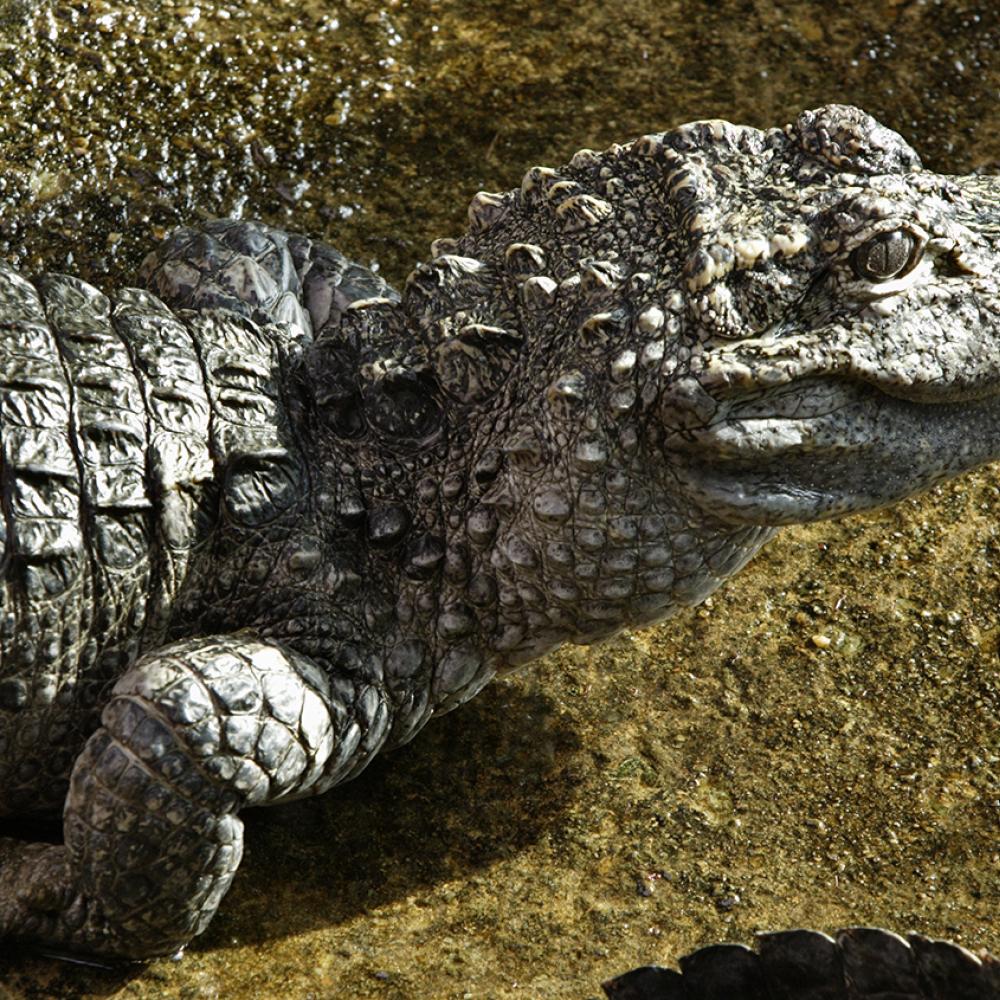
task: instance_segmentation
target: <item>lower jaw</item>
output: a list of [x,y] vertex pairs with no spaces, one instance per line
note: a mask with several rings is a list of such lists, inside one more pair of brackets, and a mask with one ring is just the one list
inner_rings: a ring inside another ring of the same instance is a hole
[[889,505],[1000,457],[1000,401],[997,397],[961,402],[933,404],[888,396],[870,385],[842,382],[840,403],[825,415],[798,421],[741,416],[737,407],[731,407],[727,421],[666,449],[666,458],[683,494],[707,513],[732,523],[776,526],[825,519]]
[[842,483],[839,487],[807,481],[779,481],[771,477],[754,477],[734,471],[728,475],[723,469],[691,465],[677,471],[678,479],[685,494],[696,505],[718,519],[731,523],[774,527],[823,520],[887,506],[955,476],[956,472],[935,472],[922,477],[908,476],[904,482],[892,474],[877,482]]

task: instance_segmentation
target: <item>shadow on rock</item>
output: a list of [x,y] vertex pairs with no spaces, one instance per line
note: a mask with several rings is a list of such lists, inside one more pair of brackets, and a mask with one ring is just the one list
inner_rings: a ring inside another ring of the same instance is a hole
[[[208,931],[192,945],[190,952],[213,951],[232,943],[262,943],[312,929],[333,926],[395,900],[423,892],[443,880],[465,877],[531,844],[551,828],[570,805],[575,787],[573,759],[580,740],[548,697],[499,684],[446,718],[432,722],[410,745],[382,756],[358,779],[320,797],[269,810],[246,812],[246,853],[235,883]],[[0,956],[0,1000],[112,995],[140,973],[146,980],[155,969],[141,965],[102,969],[30,955],[20,945],[6,945]],[[56,824],[3,824],[2,835],[58,840]]]
[[566,811],[576,783],[570,776],[572,752],[580,743],[548,697],[498,685],[447,718],[436,720],[409,745],[377,758],[362,777],[319,798],[247,815],[247,852],[238,879],[214,924],[197,945],[203,948],[223,946],[234,938],[244,944],[336,924],[449,879],[470,874],[535,842]]

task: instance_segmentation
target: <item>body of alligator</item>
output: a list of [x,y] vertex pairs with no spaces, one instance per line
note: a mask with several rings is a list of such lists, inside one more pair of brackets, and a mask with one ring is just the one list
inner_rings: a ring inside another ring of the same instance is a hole
[[1000,455],[1000,194],[996,180],[926,172],[904,140],[853,107],[827,106],[769,132],[707,121],[573,158],[563,170],[532,168],[516,192],[476,195],[464,237],[438,242],[398,295],[374,274],[321,244],[252,223],[222,222],[174,234],[143,264],[144,289],[107,296],[72,276],[25,278],[0,265],[3,584],[0,623],[0,816],[63,810],[65,844],[0,843],[0,934],[63,949],[133,958],[174,952],[208,924],[241,860],[241,809],[316,794],[358,773],[379,750],[406,742],[432,717],[472,697],[490,679],[566,642],[590,643],[698,603],[754,554],[778,526],[884,505]]

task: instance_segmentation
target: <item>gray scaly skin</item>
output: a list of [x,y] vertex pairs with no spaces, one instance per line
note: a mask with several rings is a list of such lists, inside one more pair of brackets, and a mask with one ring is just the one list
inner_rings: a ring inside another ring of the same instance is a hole
[[756,952],[741,945],[714,945],[679,959],[680,971],[653,966],[637,969],[602,984],[608,1000],[867,1000],[996,1000],[1000,995],[1000,962],[984,953],[980,957],[956,945],[910,933],[906,939],[881,929],[853,928],[839,931],[834,939],[818,932],[799,930],[758,935]]
[[378,750],[409,741],[429,718],[469,699],[491,679],[565,642],[590,643],[698,603],[751,557],[778,526],[883,505],[1000,455],[1000,190],[995,179],[927,173],[902,139],[857,110],[831,105],[769,132],[709,121],[574,158],[563,170],[531,169],[517,192],[476,195],[466,236],[434,245],[434,260],[416,267],[400,297],[375,275],[325,246],[252,223],[222,222],[171,236],[142,267],[147,288],[106,296],[75,278],[50,275],[31,282],[0,266],[0,392],[4,581],[0,636],[0,816],[64,808],[64,846],[0,842],[0,933],[57,948],[129,958],[172,953],[207,926],[241,859],[241,809],[318,793],[358,773]]

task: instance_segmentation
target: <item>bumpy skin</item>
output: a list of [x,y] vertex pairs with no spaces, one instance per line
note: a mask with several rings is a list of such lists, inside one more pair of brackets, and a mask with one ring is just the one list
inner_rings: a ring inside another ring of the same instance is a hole
[[416,267],[402,294],[328,247],[252,223],[222,222],[174,234],[142,267],[149,292],[127,289],[110,299],[75,278],[50,275],[32,282],[0,267],[0,408],[4,569],[0,648],[0,815],[64,809],[64,846],[0,842],[0,932],[63,949],[136,957],[173,952],[207,925],[240,861],[242,808],[317,793],[359,772],[379,749],[408,741],[432,716],[461,704],[492,678],[564,642],[592,642],[698,602],[745,563],[778,526],[883,504],[1000,455],[1000,194],[994,179],[928,174],[905,142],[856,109],[829,106],[771,132],[703,122],[598,153],[579,152],[564,170],[531,169],[518,192],[475,197],[466,236],[436,244],[434,261]]
[[602,984],[608,1000],[833,1000],[995,1000],[1000,996],[1000,963],[986,953],[978,956],[956,945],[911,934],[906,939],[886,931],[866,927],[840,930],[834,938],[812,931],[790,931],[758,935],[756,952],[741,945],[715,945],[681,958],[680,971],[654,966],[637,969]]

